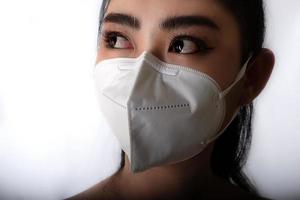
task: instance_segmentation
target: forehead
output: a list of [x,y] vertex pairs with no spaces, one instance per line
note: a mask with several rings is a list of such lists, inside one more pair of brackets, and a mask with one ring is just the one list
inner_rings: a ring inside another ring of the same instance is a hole
[[231,13],[226,9],[216,0],[145,0],[111,0],[107,10],[108,13],[111,12],[125,13],[130,14],[140,19],[142,23],[157,22],[165,18],[170,16],[191,15],[199,15],[207,17],[216,23],[220,27],[237,28],[238,24]]

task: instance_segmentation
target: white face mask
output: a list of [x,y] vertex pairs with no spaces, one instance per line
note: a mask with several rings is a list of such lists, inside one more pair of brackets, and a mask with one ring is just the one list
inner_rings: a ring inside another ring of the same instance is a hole
[[[206,74],[190,68],[166,63],[161,61],[150,53],[145,52],[137,58],[116,58],[100,61],[95,69],[95,76],[100,105],[102,111],[112,130],[118,139],[122,148],[129,158],[132,172],[143,171],[151,167],[174,163],[185,160],[194,156],[201,152],[207,145],[218,137],[228,125],[222,130],[220,130],[225,116],[225,102],[224,97],[241,78],[244,75],[248,61],[244,65],[234,82],[226,90],[222,91],[218,83]],[[233,120],[234,116],[228,124]]]

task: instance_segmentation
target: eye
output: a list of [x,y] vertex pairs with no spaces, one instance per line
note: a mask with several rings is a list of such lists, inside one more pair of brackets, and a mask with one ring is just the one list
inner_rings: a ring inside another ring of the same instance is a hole
[[124,36],[120,33],[116,32],[105,32],[103,35],[104,40],[107,48],[118,49],[132,49],[133,47],[129,40]]
[[192,54],[200,52],[201,53],[206,53],[213,48],[206,47],[208,46],[206,44],[203,40],[189,36],[178,36],[172,41],[168,51],[180,54]]

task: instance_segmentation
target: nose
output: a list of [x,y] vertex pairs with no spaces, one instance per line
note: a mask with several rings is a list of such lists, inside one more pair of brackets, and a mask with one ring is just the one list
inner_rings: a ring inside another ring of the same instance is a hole
[[137,51],[137,56],[141,55],[144,51],[153,55],[159,59],[165,61],[166,52],[165,47],[165,39],[154,32],[155,33],[148,34],[146,37],[146,34],[144,35]]

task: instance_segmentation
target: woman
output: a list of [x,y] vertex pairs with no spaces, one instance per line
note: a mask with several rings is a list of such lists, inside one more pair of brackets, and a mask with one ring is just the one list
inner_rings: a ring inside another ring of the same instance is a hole
[[241,171],[246,157],[251,138],[251,128],[252,102],[266,85],[274,65],[274,56],[271,51],[262,47],[264,36],[264,13],[262,0],[179,0],[149,0],[145,1],[135,0],[104,0],[100,22],[97,64],[95,74],[99,95],[100,106],[114,133],[119,140],[124,152],[120,170],[107,179],[71,199],[255,199],[254,190]]

